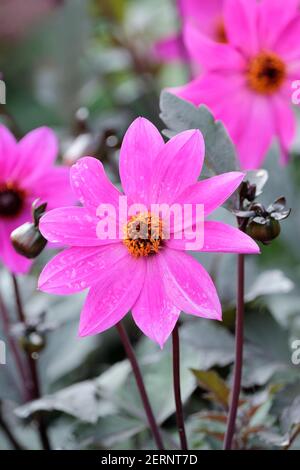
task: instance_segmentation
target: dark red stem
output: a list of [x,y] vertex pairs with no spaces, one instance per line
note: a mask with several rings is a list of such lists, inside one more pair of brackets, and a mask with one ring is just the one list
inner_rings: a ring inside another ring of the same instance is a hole
[[21,445],[12,431],[9,425],[2,414],[1,403],[0,404],[0,426],[3,432],[15,450],[25,450],[23,446]]
[[180,351],[179,338],[178,325],[177,323],[172,333],[173,355],[173,377],[174,393],[176,409],[176,418],[181,447],[182,450],[187,450],[188,448],[186,435],[184,421],[182,402],[181,396],[180,377]]
[[0,310],[4,332],[6,337],[17,368],[23,383],[24,388],[21,393],[26,401],[28,398],[27,392],[28,386],[28,379],[25,368],[25,364],[23,362],[21,354],[19,349],[14,338],[12,337],[11,333],[10,320],[8,312],[2,298],[0,293]]
[[236,327],[235,336],[236,334],[235,353],[235,363],[233,385],[226,432],[223,446],[224,450],[230,450],[232,447],[232,443],[235,430],[235,426],[241,388],[243,357],[244,327],[244,255],[240,254],[238,257],[238,268],[237,273],[238,277],[237,300]]
[[[30,399],[33,400],[40,398],[41,394],[38,374],[36,361],[29,352],[26,352],[27,362],[31,380],[29,392],[30,394]],[[26,327],[26,318],[25,313],[23,309],[22,301],[19,288],[18,283],[16,276],[12,274],[13,285],[14,289],[18,318],[21,323]],[[51,450],[51,445],[47,433],[44,417],[41,413],[37,417],[37,422],[39,433],[40,439],[44,450]]]
[[164,450],[164,447],[160,432],[153,413],[149,400],[145,387],[140,369],[133,349],[126,331],[124,327],[120,321],[116,326],[117,329],[127,355],[132,367],[133,373],[135,377],[136,382],[143,404],[150,428],[152,432],[154,439],[159,450]]

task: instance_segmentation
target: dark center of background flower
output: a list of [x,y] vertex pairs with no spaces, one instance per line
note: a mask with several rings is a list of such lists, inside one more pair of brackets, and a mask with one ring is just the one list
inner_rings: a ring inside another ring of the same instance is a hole
[[163,238],[163,231],[162,222],[160,218],[148,212],[148,213],[141,214],[131,217],[125,228],[125,234],[124,243],[131,255],[137,258],[143,256],[143,257],[155,254],[157,254],[162,244]]
[[13,217],[19,214],[23,206],[24,195],[22,191],[19,190],[11,185],[7,185],[3,186],[0,186],[0,217]]
[[216,40],[220,43],[226,43],[228,42],[227,37],[227,35],[224,22],[222,18],[220,19],[219,19],[216,25]]
[[275,92],[280,88],[286,77],[286,66],[279,56],[273,53],[267,52],[262,52],[251,61],[248,72],[248,78],[250,87],[256,92],[264,94],[271,94]]

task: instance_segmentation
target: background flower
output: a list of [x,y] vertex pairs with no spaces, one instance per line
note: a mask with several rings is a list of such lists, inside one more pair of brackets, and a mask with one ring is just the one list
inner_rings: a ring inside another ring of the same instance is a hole
[[0,6],[0,37],[11,40],[19,38],[25,34],[33,25],[43,18],[57,6],[62,3],[61,0],[26,0],[26,3],[22,0],[2,0]]
[[54,167],[54,162],[58,153],[57,139],[51,129],[44,127],[36,129],[29,133],[18,142],[7,128],[1,124],[0,129],[0,260],[14,273],[26,273],[31,265],[31,261],[16,253],[10,240],[10,234],[14,229],[27,221],[31,221],[31,205],[38,197],[42,203],[47,201],[49,210],[60,205],[73,202],[74,198],[69,188],[68,181],[69,169],[65,167]]
[[[177,7],[180,19],[183,25],[187,22],[191,20],[200,31],[214,40],[221,42],[226,42],[226,36],[225,32],[222,12],[223,0],[177,0]],[[155,50],[159,58],[165,61],[176,60],[187,60],[187,52],[183,43],[182,33],[163,39],[156,43]]]
[[242,169],[260,168],[274,136],[279,140],[281,151],[281,163],[288,162],[288,151],[295,134],[295,118],[292,110],[291,97],[291,83],[300,75],[300,49],[299,44],[300,16],[297,10],[298,4],[295,0],[287,0],[283,11],[281,0],[264,0],[259,3],[255,0],[226,0],[224,4],[224,23],[228,40],[228,44],[218,44],[202,34],[192,21],[186,24],[184,35],[185,43],[190,55],[205,69],[203,75],[184,86],[173,90],[177,95],[198,105],[205,104],[210,107],[216,117],[225,123],[234,142],[237,146]]
[[[94,158],[85,157],[72,167],[71,175],[72,185],[77,196],[84,206],[76,208],[60,208],[50,212],[41,219],[40,230],[49,241],[62,243],[72,247],[58,255],[44,268],[39,280],[39,288],[45,292],[67,294],[90,288],[80,321],[80,336],[99,333],[115,325],[131,310],[135,322],[143,332],[162,347],[174,328],[182,309],[189,314],[212,319],[221,320],[221,306],[213,283],[209,275],[196,260],[185,254],[188,238],[164,240],[160,232],[157,242],[149,237],[146,241],[130,238],[129,228],[125,239],[103,240],[97,238],[96,229],[97,223],[96,210],[101,203],[111,203],[118,210],[120,192],[107,180],[101,163]],[[121,148],[120,163],[120,174],[123,188],[130,203],[144,203],[150,212],[152,204],[204,204],[206,216],[226,200],[240,184],[245,175],[237,172],[228,173],[197,183],[204,159],[204,142],[200,131],[187,131],[179,134],[166,144],[157,130],[150,122],[142,118],[137,118],[127,131]],[[258,253],[259,249],[253,240],[237,229],[219,222],[207,221],[204,226],[204,245],[202,251]],[[153,215],[149,212],[138,216],[138,224],[149,224]]]

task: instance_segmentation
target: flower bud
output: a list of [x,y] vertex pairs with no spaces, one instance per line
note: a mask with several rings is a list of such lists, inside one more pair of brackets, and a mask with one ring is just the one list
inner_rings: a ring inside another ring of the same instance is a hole
[[43,350],[46,344],[45,337],[46,336],[37,331],[29,329],[29,330],[25,332],[23,336],[21,336],[20,341],[20,343],[22,347],[27,353],[31,354],[38,353],[42,350]]
[[47,244],[47,240],[43,237],[37,226],[33,223],[28,222],[15,229],[11,234],[11,240],[14,247],[17,252],[27,258],[31,259],[35,258],[40,254]]
[[265,244],[269,244],[273,240],[279,236],[281,230],[280,223],[276,220],[270,217],[264,220],[264,223],[259,223],[252,220],[248,225],[246,231],[248,235],[252,237],[252,238]]
[[43,236],[39,230],[39,221],[42,216],[46,210],[47,204],[45,203],[38,205],[38,200],[35,200],[32,206],[32,214],[33,222],[27,222],[22,225],[18,227],[12,232],[10,237],[13,245],[16,251],[23,256],[30,259],[36,258],[40,254],[47,244],[47,240]]

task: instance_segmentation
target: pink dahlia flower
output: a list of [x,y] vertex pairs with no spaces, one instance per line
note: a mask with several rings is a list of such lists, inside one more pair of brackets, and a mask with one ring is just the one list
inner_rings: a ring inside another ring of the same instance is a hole
[[[221,42],[226,42],[226,37],[222,13],[222,8],[224,0],[178,0],[177,2],[180,19],[183,25],[188,21],[192,20],[199,31],[216,41]],[[183,44],[182,33],[159,40],[155,46],[155,51],[157,56],[164,61],[182,60],[186,60],[186,52]]]
[[295,119],[292,108],[292,81],[300,77],[300,16],[298,12],[299,0],[286,0],[283,7],[282,0],[224,0],[224,21],[228,44],[219,44],[205,37],[192,21],[185,25],[185,43],[192,58],[197,61],[205,71],[202,76],[184,86],[172,90],[175,94],[197,105],[206,104],[212,111],[216,118],[224,122],[238,150],[242,169],[254,169],[260,167],[273,138],[277,137],[280,143],[282,164],[288,162],[288,150],[295,134]]
[[[187,238],[175,239],[174,235],[167,240],[162,236],[165,221],[151,213],[153,204],[204,204],[205,217],[222,204],[239,187],[244,175],[238,172],[224,174],[198,182],[204,158],[204,142],[200,131],[191,130],[179,134],[165,144],[157,129],[147,119],[137,118],[129,128],[124,138],[120,155],[120,173],[123,189],[130,203],[144,204],[146,211],[127,219],[122,228],[124,237],[107,240],[97,237],[99,205],[105,203],[116,209],[117,214],[122,193],[107,180],[102,164],[94,158],[84,156],[71,169],[71,184],[83,207],[71,207],[59,208],[49,212],[41,219],[40,230],[49,241],[62,243],[71,247],[59,254],[45,266],[39,280],[39,290],[56,294],[71,294],[89,287],[89,292],[81,314],[79,335],[83,336],[97,334],[115,325],[131,310],[135,322],[142,332],[162,347],[177,322],[181,310],[189,314],[216,320],[221,320],[221,307],[215,287],[207,272],[193,257],[185,253]],[[219,222],[205,221],[204,226],[204,241],[202,252],[224,252],[259,253],[259,248],[253,240],[237,229]],[[138,229],[138,237],[134,236],[133,225]],[[198,221],[190,219],[191,226]],[[155,232],[149,232],[149,225]],[[117,218],[117,226],[121,223]]]
[[5,126],[0,125],[0,259],[8,269],[15,273],[24,273],[28,271],[31,265],[31,261],[16,253],[10,240],[10,235],[13,230],[27,221],[31,221],[31,205],[38,198],[43,202],[47,202],[50,209],[61,205],[73,203],[75,199],[69,188],[69,169],[65,167],[54,167],[53,164],[58,152],[57,140],[53,131],[45,127],[36,129],[29,133],[17,143],[14,137]]

